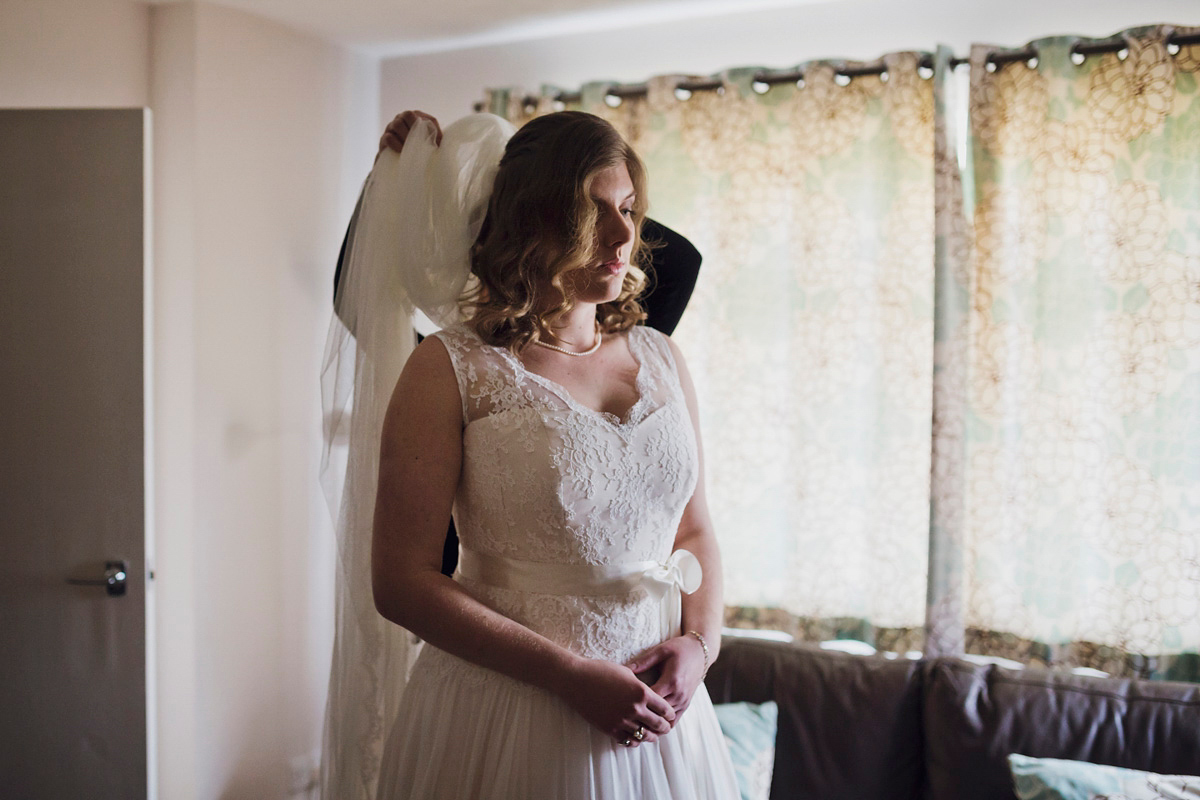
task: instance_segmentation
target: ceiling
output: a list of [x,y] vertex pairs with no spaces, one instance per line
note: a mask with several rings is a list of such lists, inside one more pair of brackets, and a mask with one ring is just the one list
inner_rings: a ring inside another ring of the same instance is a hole
[[624,0],[389,0],[214,0],[217,4],[255,14],[378,56],[398,56],[520,41],[579,32],[611,30],[653,22],[712,16],[755,10],[794,6],[831,0]]

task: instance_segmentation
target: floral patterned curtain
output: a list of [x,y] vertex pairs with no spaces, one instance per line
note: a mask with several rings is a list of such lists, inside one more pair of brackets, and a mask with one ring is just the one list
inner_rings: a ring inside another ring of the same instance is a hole
[[951,63],[952,52],[941,46],[936,54],[934,154],[935,180],[935,260],[933,412],[928,582],[925,653],[932,656],[964,653],[963,554],[964,499],[959,487],[965,485],[967,402],[968,389],[966,353],[961,343],[969,340],[972,244],[955,122],[963,122],[952,111],[965,100],[953,92],[958,86]]
[[972,273],[947,276],[969,307],[946,337],[967,377],[962,425],[966,438],[941,466],[958,474],[934,485],[935,502],[958,503],[965,511],[961,536],[962,582],[956,589],[965,619],[968,651],[998,653],[1022,660],[1086,665],[1112,672],[1200,678],[1195,660],[1170,655],[1200,650],[1200,90],[1200,47],[1168,48],[1169,28],[1127,30],[1125,51],[1084,57],[1072,53],[1079,39],[1060,37],[1030,43],[1037,59],[988,68],[986,46],[971,52],[970,114],[973,149],[975,256]]
[[[576,106],[608,118],[630,139],[650,167],[652,215],[691,238],[706,256],[695,294],[676,336],[689,360],[701,400],[712,510],[723,549],[731,624],[782,628],[809,640],[850,635],[889,650],[980,654],[1138,674],[1199,679],[1200,642],[1200,53],[1200,46],[1167,47],[1167,27],[1127,31],[1127,53],[1077,57],[1073,37],[1035,41],[1036,61],[988,66],[989,46],[972,48],[969,97],[955,97],[951,52],[888,54],[883,74],[850,76],[864,64],[816,61],[799,66],[801,82],[755,85],[756,67],[719,75],[720,90],[676,95],[682,75],[652,78],[646,94],[609,106],[606,84],[586,85]],[[548,86],[532,103],[509,91],[493,91],[486,107],[519,122],[553,109],[557,90]],[[955,110],[970,110],[970,158],[956,149]]]

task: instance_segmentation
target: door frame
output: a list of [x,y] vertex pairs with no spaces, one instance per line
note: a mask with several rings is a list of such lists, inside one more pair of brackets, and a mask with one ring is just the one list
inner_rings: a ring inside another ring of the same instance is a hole
[[158,732],[157,635],[156,572],[155,545],[157,534],[156,518],[155,443],[154,431],[156,418],[154,400],[155,381],[154,364],[154,245],[156,232],[154,227],[153,116],[151,108],[143,107],[143,282],[143,390],[144,538],[143,545],[145,590],[144,594],[145,652],[146,766],[147,800],[158,800]]

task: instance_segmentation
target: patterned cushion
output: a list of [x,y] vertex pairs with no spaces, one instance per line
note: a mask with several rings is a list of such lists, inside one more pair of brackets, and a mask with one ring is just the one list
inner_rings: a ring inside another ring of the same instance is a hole
[[714,705],[720,726],[728,744],[742,800],[768,800],[774,763],[778,709],[774,700],[759,704],[740,702]]
[[1018,800],[1200,800],[1200,777],[1186,776],[1166,776],[1153,773],[1077,761],[1032,758],[1014,753],[1008,758]]

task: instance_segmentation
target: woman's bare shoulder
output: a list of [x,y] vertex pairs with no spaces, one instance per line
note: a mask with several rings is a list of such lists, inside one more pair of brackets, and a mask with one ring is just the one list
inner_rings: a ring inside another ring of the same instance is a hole
[[390,418],[425,419],[452,413],[457,416],[460,412],[459,390],[452,359],[446,344],[437,336],[429,336],[419,343],[409,356],[395,386],[388,414]]
[[448,345],[438,336],[429,336],[419,343],[407,359],[401,375],[401,383],[412,381],[424,382],[454,381],[454,367]]

